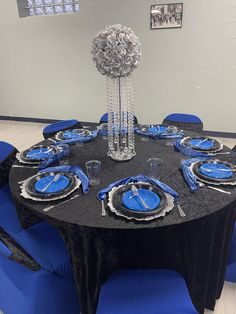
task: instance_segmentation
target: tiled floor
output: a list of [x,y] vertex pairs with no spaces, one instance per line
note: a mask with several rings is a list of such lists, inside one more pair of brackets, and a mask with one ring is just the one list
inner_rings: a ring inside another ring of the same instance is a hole
[[[17,147],[20,151],[25,149],[34,144],[42,140],[43,138],[42,134],[42,130],[45,125],[44,124],[23,122],[3,121],[0,120],[0,140],[8,141]],[[229,283],[225,283],[224,288],[222,295],[215,308],[215,312],[208,311],[204,312],[208,314],[212,313],[217,314],[236,314],[236,284]],[[222,139],[225,145],[231,148],[236,144],[236,139]],[[4,314],[1,312],[0,310],[0,314]]]

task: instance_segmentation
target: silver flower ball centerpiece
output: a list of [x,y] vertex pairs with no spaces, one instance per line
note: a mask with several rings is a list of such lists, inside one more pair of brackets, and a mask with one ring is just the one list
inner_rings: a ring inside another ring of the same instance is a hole
[[141,45],[139,39],[131,29],[127,27],[118,24],[106,27],[106,29],[98,33],[94,40],[93,40],[91,49],[92,57],[97,69],[101,74],[106,76],[107,82],[108,125],[108,155],[115,160],[122,161],[129,160],[135,155],[134,128],[134,98],[132,74],[133,70],[138,66],[141,56]]

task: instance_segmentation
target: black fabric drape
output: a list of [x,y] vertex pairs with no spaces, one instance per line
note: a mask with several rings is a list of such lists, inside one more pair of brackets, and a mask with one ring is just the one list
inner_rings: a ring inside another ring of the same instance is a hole
[[[227,254],[234,222],[236,209],[236,188],[224,187],[232,192],[230,196],[203,187],[193,194],[189,190],[179,169],[180,160],[184,157],[181,153],[174,151],[172,147],[166,146],[166,140],[156,140],[142,141],[140,137],[136,136],[136,150],[137,154],[131,161],[120,163],[113,161],[106,154],[108,142],[99,137],[81,147],[72,146],[71,165],[79,164],[83,169],[86,160],[97,159],[102,162],[102,177],[100,185],[91,187],[89,193],[81,196],[66,203],[60,205],[60,201],[54,202],[55,208],[46,213],[42,211],[48,204],[27,200],[21,197],[18,182],[36,173],[37,169],[19,168],[13,168],[10,174],[10,186],[21,222],[26,227],[40,219],[46,220],[61,231],[71,255],[72,263],[80,300],[82,314],[95,314],[100,287],[112,272],[118,268],[169,268],[177,270],[184,276],[193,302],[199,313],[203,313],[204,308],[213,309],[216,299],[220,297],[223,285]],[[99,190],[118,179],[144,172],[146,160],[151,157],[160,157],[165,161],[159,172],[163,182],[169,185],[179,193],[181,205],[187,216],[181,218],[176,207],[163,218],[157,219],[151,222],[139,222],[129,221],[111,214],[107,208],[107,216],[101,217],[101,205],[96,196]],[[232,160],[229,155],[218,156],[225,160]],[[186,131],[186,135],[192,135]]]
[[15,160],[16,159],[17,149],[14,149],[4,160],[0,162],[0,188],[4,186],[8,181],[8,178],[11,167]]

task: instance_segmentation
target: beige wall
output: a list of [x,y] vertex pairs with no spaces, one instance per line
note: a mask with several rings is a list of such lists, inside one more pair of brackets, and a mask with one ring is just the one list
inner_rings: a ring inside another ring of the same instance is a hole
[[[135,108],[136,114],[141,122],[161,122],[165,115],[172,112],[187,112],[198,114],[204,120],[206,129],[223,131],[236,132],[235,122],[236,112],[236,0],[186,0],[184,4],[184,20],[182,29],[160,30],[150,31],[149,26],[149,6],[158,2],[154,0],[81,0],[81,13],[72,15],[28,18],[18,18],[16,0],[0,0],[0,115],[8,115],[49,118],[68,118],[73,117],[83,120],[97,121],[99,116],[106,111],[105,80],[96,70],[91,60],[90,51],[91,42],[96,33],[109,24],[120,23],[132,27],[142,42],[142,61],[135,74]],[[159,3],[168,3],[164,0],[160,0]]]

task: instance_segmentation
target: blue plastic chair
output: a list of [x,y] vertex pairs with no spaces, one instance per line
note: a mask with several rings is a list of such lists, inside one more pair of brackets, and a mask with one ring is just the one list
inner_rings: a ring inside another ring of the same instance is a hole
[[74,119],[70,120],[59,121],[54,123],[47,126],[43,129],[43,135],[45,139],[46,139],[55,135],[57,132],[62,131],[69,129],[81,128],[82,127],[79,121]]
[[163,121],[163,124],[174,125],[175,125],[184,129],[193,131],[198,132],[202,132],[203,130],[203,123],[201,119],[195,115],[179,113],[169,114]]
[[192,304],[184,279],[175,271],[170,270],[146,269],[144,270],[120,270],[115,272],[104,284],[100,291],[97,314],[178,314],[196,314],[198,313]]
[[[103,123],[108,123],[108,113],[106,113],[102,115],[99,122],[100,124]],[[134,124],[138,124],[138,120],[136,116],[134,116]]]
[[236,283],[236,225],[235,223],[232,239],[229,253],[228,260],[228,264],[226,268],[225,280],[227,281],[234,282]]
[[[79,314],[79,304],[71,267],[70,258],[64,242],[56,229],[48,224],[44,223],[40,223],[32,226],[26,230],[22,229],[18,220],[15,207],[12,201],[9,186],[8,183],[0,189],[0,292],[0,309],[6,314],[14,314],[18,313],[31,314]],[[2,146],[0,142],[0,152]],[[6,157],[1,159],[5,161]]]

